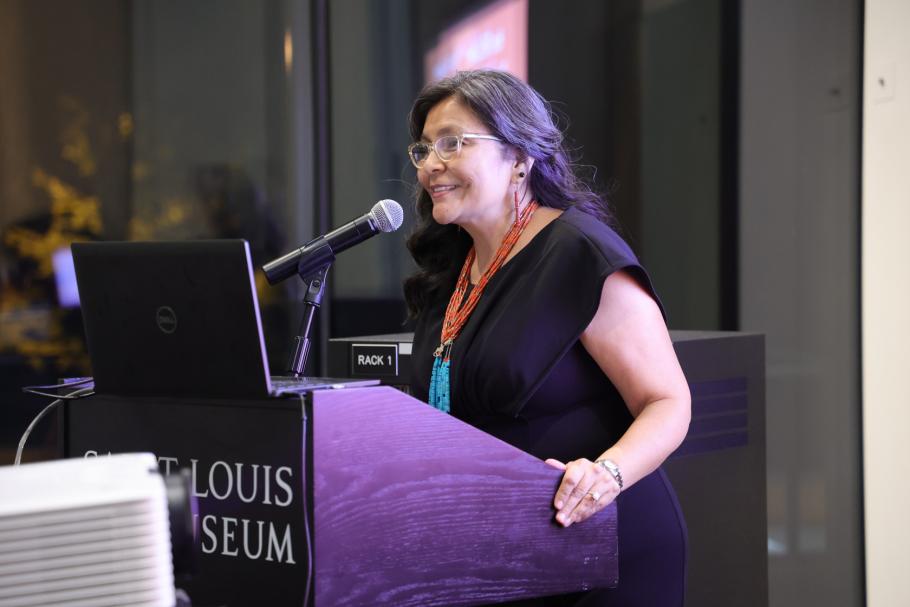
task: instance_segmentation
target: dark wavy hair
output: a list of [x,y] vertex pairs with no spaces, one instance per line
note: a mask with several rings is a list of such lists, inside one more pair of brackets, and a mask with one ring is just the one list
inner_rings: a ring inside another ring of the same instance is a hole
[[[464,71],[424,87],[414,102],[409,115],[409,130],[413,142],[420,139],[428,113],[437,104],[453,96],[473,112],[493,134],[517,151],[519,158],[533,158],[534,162],[528,174],[531,193],[540,205],[561,209],[575,206],[611,226],[615,222],[607,202],[578,177],[565,147],[563,134],[556,124],[549,105],[533,88],[508,72],[493,70]],[[450,294],[462,264],[472,244],[472,239],[455,225],[440,225],[432,217],[432,199],[418,183],[416,192],[417,223],[406,244],[420,269],[404,281],[404,293],[411,318],[415,318],[439,293]]]

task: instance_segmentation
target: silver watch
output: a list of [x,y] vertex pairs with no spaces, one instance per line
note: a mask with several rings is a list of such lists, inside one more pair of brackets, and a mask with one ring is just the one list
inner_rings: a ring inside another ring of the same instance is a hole
[[594,463],[598,464],[612,476],[619,486],[621,491],[623,487],[623,479],[619,468],[616,463],[609,459],[605,458],[598,460]]

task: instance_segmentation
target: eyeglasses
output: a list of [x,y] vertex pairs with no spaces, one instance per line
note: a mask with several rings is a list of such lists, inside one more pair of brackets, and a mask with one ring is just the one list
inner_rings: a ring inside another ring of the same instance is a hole
[[438,138],[432,145],[425,142],[419,142],[411,144],[408,148],[408,153],[411,160],[415,167],[419,169],[423,166],[429,157],[431,151],[435,151],[436,155],[443,163],[459,156],[462,148],[463,140],[468,139],[483,139],[495,141],[501,141],[497,136],[481,134],[464,133],[460,135],[448,135]]

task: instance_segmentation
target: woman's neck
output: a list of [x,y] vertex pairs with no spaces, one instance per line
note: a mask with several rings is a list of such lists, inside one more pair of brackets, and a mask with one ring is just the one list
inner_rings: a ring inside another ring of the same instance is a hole
[[504,217],[500,221],[481,224],[467,225],[463,226],[473,240],[475,251],[475,265],[472,269],[471,278],[474,283],[488,269],[512,224],[512,217]]
[[[470,282],[475,284],[491,264],[498,249],[512,225],[513,219],[509,216],[494,230],[490,224],[485,224],[488,229],[480,229],[476,226],[463,226],[473,239],[475,250],[475,261],[471,271]],[[564,210],[542,206],[538,208],[515,244],[506,261],[526,246],[542,229],[561,215]]]

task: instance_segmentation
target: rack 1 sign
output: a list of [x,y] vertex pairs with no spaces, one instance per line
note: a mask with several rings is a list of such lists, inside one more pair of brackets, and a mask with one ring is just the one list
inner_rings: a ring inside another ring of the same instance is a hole
[[351,369],[352,375],[373,377],[382,376],[398,376],[398,344],[351,344]]

